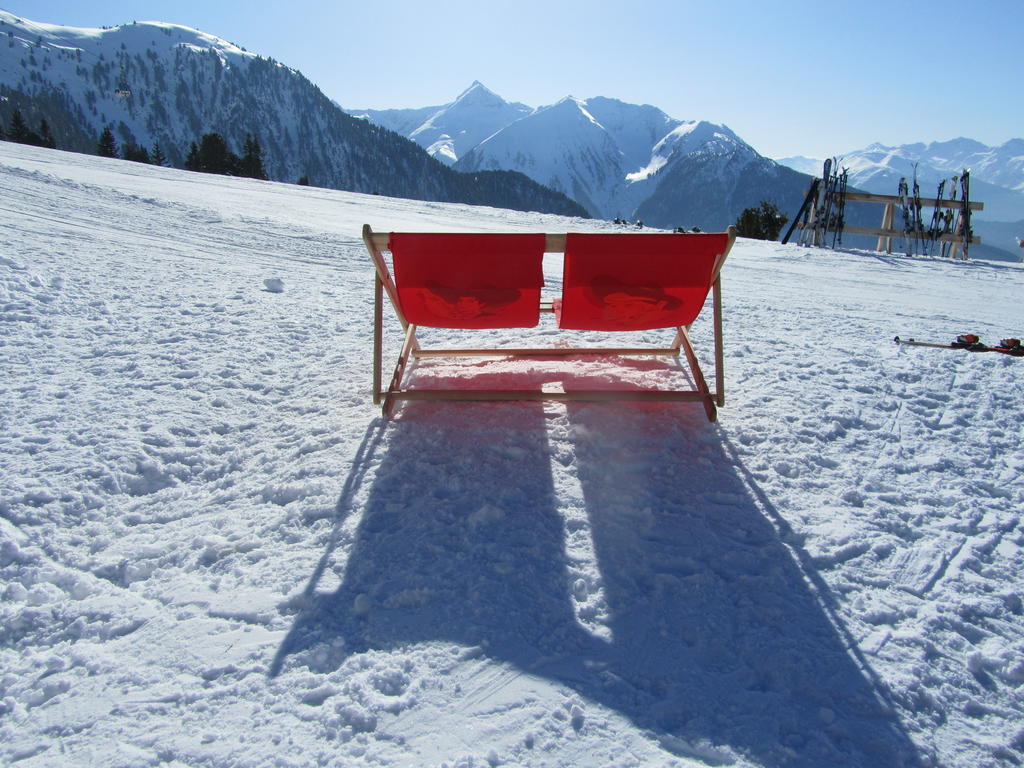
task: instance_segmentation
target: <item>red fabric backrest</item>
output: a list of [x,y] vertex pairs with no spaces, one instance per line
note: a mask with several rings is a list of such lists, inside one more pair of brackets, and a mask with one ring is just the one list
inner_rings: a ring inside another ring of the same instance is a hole
[[567,237],[564,263],[562,304],[559,326],[568,329],[629,331],[690,325],[700,312],[714,279],[715,264],[728,247],[728,233],[670,234],[586,234],[569,233]]
[[389,237],[397,292],[402,312],[410,323],[430,327],[467,329],[533,327],[539,323],[540,292],[543,281],[542,264],[546,240],[544,234],[392,233]]

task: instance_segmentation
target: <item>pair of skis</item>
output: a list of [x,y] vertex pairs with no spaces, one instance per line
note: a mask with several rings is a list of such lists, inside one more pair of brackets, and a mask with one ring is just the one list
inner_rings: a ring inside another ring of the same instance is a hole
[[947,344],[917,341],[913,339],[903,339],[897,335],[894,339],[895,344],[950,349],[956,349],[974,352],[995,352],[1017,357],[1024,357],[1024,348],[1020,339],[1014,338],[1002,339],[998,345],[988,345],[982,342],[976,334],[960,334],[955,341]]
[[904,225],[904,238],[907,256],[925,253],[925,244],[924,239],[925,231],[923,221],[922,202],[917,174],[918,164],[913,163],[913,187],[912,196],[906,177],[901,177],[898,186],[898,193]]

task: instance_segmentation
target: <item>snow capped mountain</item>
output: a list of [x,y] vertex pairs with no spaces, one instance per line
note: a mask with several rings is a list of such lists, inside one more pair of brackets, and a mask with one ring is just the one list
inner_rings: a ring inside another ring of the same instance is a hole
[[[593,217],[635,219],[639,214],[648,224],[667,228],[698,225],[704,228],[720,228],[732,223],[743,208],[734,208],[740,199],[749,200],[744,208],[770,198],[786,209],[798,206],[809,180],[762,157],[727,127],[704,121],[678,121],[652,105],[636,105],[601,96],[584,100],[567,96],[555,104],[531,110],[520,104],[509,104],[477,82],[447,107],[416,110],[363,110],[358,113],[413,139],[460,171],[515,170],[578,201]],[[690,168],[701,166],[697,177],[673,168]],[[742,181],[759,183],[740,191],[733,186]]]
[[576,200],[593,215],[609,218],[619,212],[612,210],[618,190],[615,185],[624,177],[622,152],[612,137],[587,109],[584,101],[568,97],[555,104],[538,110],[495,133],[461,158],[455,168],[467,171],[510,169],[519,171]]
[[799,172],[814,176],[820,176],[822,172],[823,159],[815,158],[804,156],[789,156],[783,157],[775,158],[776,162]]
[[529,112],[529,108],[521,104],[509,104],[475,80],[472,86],[460,95],[453,103],[430,118],[409,136],[421,144],[429,142],[427,149],[430,154],[449,164],[454,163],[460,156],[495,132]]
[[234,151],[241,151],[248,133],[257,136],[264,151],[264,167],[272,179],[294,182],[305,175],[314,185],[414,199],[463,202],[582,215],[582,209],[571,201],[513,173],[474,178],[451,171],[409,141],[367,121],[348,116],[296,70],[195,29],[157,22],[142,22],[106,29],[82,29],[36,23],[0,10],[0,76],[0,117],[6,123],[17,108],[33,126],[46,119],[60,148],[92,153],[101,130],[109,126],[119,144],[149,148],[156,143],[172,165],[182,167],[190,145],[207,132],[220,133]]
[[648,105],[636,105],[605,97],[595,97],[586,100],[586,109],[611,136],[622,153],[624,167],[635,174],[651,164],[652,148],[662,141],[683,123],[670,117],[658,108]]
[[871,147],[877,150],[909,158],[916,158],[920,162],[947,174],[958,173],[964,168],[969,168],[973,179],[1019,191],[1024,192],[1024,139],[1012,139],[997,147],[990,147],[972,139],[959,138],[949,141],[907,145],[891,148],[876,144]]
[[352,110],[353,114],[364,117],[410,138],[426,149],[429,154],[451,166],[464,154],[494,133],[531,112],[531,108],[523,104],[506,102],[477,80],[456,99],[444,106],[407,110]]

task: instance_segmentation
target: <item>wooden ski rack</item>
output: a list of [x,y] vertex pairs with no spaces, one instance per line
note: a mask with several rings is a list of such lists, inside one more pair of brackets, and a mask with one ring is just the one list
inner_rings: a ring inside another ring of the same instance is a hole
[[[899,196],[857,192],[846,192],[846,202],[872,203],[885,204],[881,225],[877,227],[846,225],[841,229],[843,233],[872,236],[878,237],[876,251],[892,252],[892,238],[903,238],[908,236],[905,231],[894,227],[896,207],[903,202]],[[920,198],[921,207],[960,210],[963,204],[960,200]],[[964,237],[955,233],[948,233],[937,236],[936,241],[952,244],[951,257],[956,259]],[[969,211],[980,211],[984,209],[984,202],[968,201]],[[975,235],[970,238],[970,244],[980,244],[983,240]],[[825,227],[822,232],[835,232],[835,227]],[[796,223],[796,229],[803,229],[803,223]],[[812,209],[811,220],[815,216]]]
[[[881,203],[885,205],[881,226],[877,228],[847,225],[843,228],[845,233],[878,236],[876,251],[892,252],[892,238],[902,238],[907,235],[903,230],[894,228],[895,211],[901,200],[899,196],[854,192],[848,192],[846,196],[847,202]],[[960,210],[963,201],[932,198],[920,198],[921,207]],[[937,236],[936,241],[952,243],[951,257],[956,258],[964,237],[955,233],[948,233]],[[984,210],[984,203],[979,201],[967,201],[970,212]],[[975,235],[970,238],[970,244],[981,244],[981,237]]]

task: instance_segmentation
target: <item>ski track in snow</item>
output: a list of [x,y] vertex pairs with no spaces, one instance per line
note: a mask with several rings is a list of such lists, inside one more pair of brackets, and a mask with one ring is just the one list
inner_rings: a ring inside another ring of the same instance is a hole
[[[461,231],[603,229],[611,225],[482,208],[408,201],[173,171],[0,143],[0,763],[22,766],[498,766],[1013,766],[1024,762],[1024,669],[1021,374],[1024,361],[993,355],[894,347],[893,335],[942,340],[968,330],[992,341],[1024,330],[1021,268],[739,241],[725,269],[727,404],[713,426],[693,404],[413,404],[385,423],[368,400],[373,273],[358,228]],[[494,362],[414,367],[419,380],[494,382],[662,384],[683,374],[666,361]],[[523,343],[557,337],[543,322]],[[697,321],[698,351],[708,347],[708,329]],[[473,335],[434,331],[453,345]],[[401,343],[392,323],[388,355]]]

